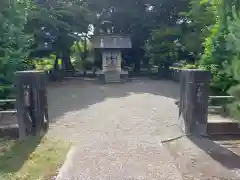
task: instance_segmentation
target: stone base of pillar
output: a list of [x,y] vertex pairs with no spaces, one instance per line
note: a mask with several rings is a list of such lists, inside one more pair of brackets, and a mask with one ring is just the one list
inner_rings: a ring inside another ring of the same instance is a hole
[[105,73],[102,71],[98,71],[97,70],[96,75],[99,81],[100,80],[101,82],[108,83],[117,83],[124,82],[128,80],[128,75],[129,75],[128,71],[123,71],[119,72],[119,71],[115,74],[114,75],[115,72],[112,73],[114,74],[111,74],[112,72],[108,71],[110,72]]
[[205,124],[200,124],[198,123],[192,124],[188,122],[187,123],[181,115],[179,118],[179,125],[184,134],[189,135],[203,136],[207,136],[208,135],[207,128],[207,123]]

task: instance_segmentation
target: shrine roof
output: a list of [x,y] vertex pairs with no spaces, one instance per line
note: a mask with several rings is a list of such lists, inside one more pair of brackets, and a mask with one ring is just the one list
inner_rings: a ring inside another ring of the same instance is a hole
[[97,36],[93,36],[91,40],[92,43],[94,48],[105,49],[119,49],[128,48],[132,48],[132,45],[130,37],[126,36],[116,35],[99,35]]

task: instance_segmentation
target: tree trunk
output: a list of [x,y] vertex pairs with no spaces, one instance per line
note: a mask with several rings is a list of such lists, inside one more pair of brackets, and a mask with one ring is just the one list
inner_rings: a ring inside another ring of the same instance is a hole
[[82,56],[82,52],[83,53],[79,44],[79,42],[76,42],[76,46],[79,54],[78,54],[81,59],[82,60],[83,60]]
[[54,70],[59,70],[58,61],[59,57],[57,53],[56,58],[54,64]]
[[132,51],[134,51],[133,57],[135,58],[134,65],[134,72],[138,74],[140,71],[141,64],[141,60],[143,56],[142,50],[140,48],[136,48]]
[[135,73],[139,73],[140,71],[140,60],[138,56],[137,59],[135,61],[134,71]]
[[78,42],[77,43],[77,47],[80,54],[79,54],[81,58],[82,61],[85,61],[87,56],[87,39],[88,38],[84,37],[84,43],[83,44],[84,46],[82,51]]
[[87,39],[88,38],[84,37],[84,56],[83,60],[86,60],[87,54]]
[[63,69],[66,71],[74,71],[74,68],[71,61],[70,56],[70,50],[68,49],[62,52],[62,57]]

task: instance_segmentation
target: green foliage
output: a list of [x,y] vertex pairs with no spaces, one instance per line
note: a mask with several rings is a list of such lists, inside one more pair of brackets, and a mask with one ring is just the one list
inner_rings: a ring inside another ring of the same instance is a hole
[[32,38],[31,34],[27,34],[25,31],[25,26],[27,22],[29,14],[31,10],[31,5],[30,1],[16,0],[2,0],[0,10],[0,23],[1,21],[0,34],[4,36],[0,36],[0,98],[8,96],[11,94],[11,90],[7,87],[13,82],[14,71],[23,70],[31,67],[31,64],[27,59],[29,52],[29,48],[32,42]]
[[[235,97],[234,102],[229,105],[228,107],[230,115],[234,118],[239,120],[240,118],[240,61],[239,56],[235,56],[231,63],[231,64],[226,67],[227,71],[227,73],[231,75],[235,81],[235,83],[229,88],[228,93],[230,95]],[[238,41],[240,40],[239,38]]]
[[85,68],[85,64],[89,62],[87,62],[90,58],[93,62],[93,57],[94,53],[93,50],[92,45],[89,39],[85,38],[78,41],[74,42],[74,44],[71,49],[71,56],[73,60],[74,67],[79,70],[83,70]]
[[180,41],[182,48],[183,48],[189,52],[195,54],[196,59],[199,59],[199,57],[202,53],[204,48],[203,43],[205,39],[210,33],[209,27],[213,24],[215,20],[214,9],[212,5],[208,1],[190,0],[189,3],[190,9],[188,12],[184,12],[180,13],[184,16],[185,20],[182,29],[183,32],[180,37]]
[[[71,48],[75,41],[77,41],[88,33],[90,21],[92,16],[89,10],[88,10],[86,2],[81,0],[62,0],[64,1],[56,0],[49,1],[38,1],[33,11],[31,18],[28,22],[28,30],[34,32],[35,41],[35,45],[32,50],[37,51],[40,49],[40,57],[42,51],[47,51],[50,53],[55,53],[58,57],[62,59],[63,63],[63,70],[73,70],[70,58],[71,53]],[[45,49],[45,44],[48,46]]]
[[240,79],[240,45],[239,14],[240,10],[239,8],[240,0],[214,0],[212,2],[212,6],[215,10],[215,23],[211,29],[211,34],[205,39],[204,46],[204,53],[201,58],[200,65],[204,68],[212,72],[212,80],[211,85],[214,90],[223,94],[227,93],[235,97],[235,101],[229,105],[229,109],[230,115],[236,118],[240,119],[240,110],[239,106],[240,100],[240,85],[239,87]]
[[158,66],[164,68],[169,68],[176,60],[176,53],[177,46],[175,42],[176,38],[179,33],[179,29],[166,27],[165,28],[161,27],[152,31],[150,35],[150,37],[147,41],[145,48],[147,56],[150,60],[150,63]]
[[182,68],[185,69],[199,69],[199,66],[196,64],[187,64]]
[[[170,64],[174,62],[182,59],[186,59],[188,63],[195,63],[200,57],[203,53],[204,49],[204,44],[205,38],[211,34],[210,27],[215,21],[215,14],[214,7],[209,1],[189,0],[183,1],[180,2],[183,3],[176,8],[175,13],[168,7],[174,5],[178,4],[178,2],[172,2],[171,1],[172,5],[168,4],[170,2],[162,1],[162,8],[166,8],[169,12],[174,14],[174,18],[167,19],[168,13],[162,13],[162,17],[166,18],[168,22],[155,21],[160,23],[155,25],[151,30],[147,42],[145,46],[146,54],[150,59],[153,63],[157,64],[161,62]],[[156,9],[158,12],[160,15],[160,9]]]
[[49,70],[53,69],[55,58],[56,60],[56,55],[51,54],[48,58],[36,58],[32,60],[35,64],[37,70]]
[[234,101],[228,105],[229,113],[229,115],[235,119],[236,119],[240,120],[240,84],[237,84],[239,85],[233,86],[228,90],[228,92],[229,94],[235,97]]
[[236,119],[240,120],[240,62],[238,58],[236,57],[232,60],[232,63],[229,67],[229,72],[233,77],[236,81],[235,85],[231,86],[232,87],[228,90],[228,94],[235,97],[233,103],[229,104],[228,107],[229,111],[229,115],[235,119]]
[[231,86],[236,84],[236,80],[234,78],[232,74],[226,72],[226,65],[231,64],[232,59],[233,59],[235,54],[231,45],[234,43],[229,41],[231,39],[229,35],[229,25],[228,20],[229,16],[229,12],[227,12],[228,6],[223,0],[219,1],[215,0],[216,1],[212,1],[212,6],[214,10],[215,14],[215,24],[212,26],[210,35],[206,38],[204,44],[203,42],[204,48],[204,53],[201,58],[200,63],[201,67],[208,70],[212,72],[212,80],[211,85],[214,91],[225,93]]

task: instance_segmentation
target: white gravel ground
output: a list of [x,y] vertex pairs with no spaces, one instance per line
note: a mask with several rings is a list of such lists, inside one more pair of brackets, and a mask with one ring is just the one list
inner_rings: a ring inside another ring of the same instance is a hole
[[[91,81],[73,80],[54,85],[49,88],[49,112],[52,122],[49,135],[56,136],[73,142],[74,146],[59,174],[56,180],[163,180],[195,180],[190,175],[194,175],[196,169],[182,173],[181,169],[185,170],[188,168],[178,168],[182,165],[186,165],[186,161],[180,161],[185,157],[177,158],[175,150],[185,152],[187,147],[195,151],[195,145],[187,138],[175,148],[176,144],[163,145],[162,141],[178,137],[183,135],[178,126],[178,109],[174,102],[179,96],[179,88],[178,84],[168,81],[159,81],[143,79],[123,84],[116,84],[104,85]],[[207,180],[207,178],[198,175],[197,180]],[[218,178],[225,178],[221,173]],[[227,169],[223,166],[217,166],[220,168]],[[211,160],[212,165],[217,162]],[[209,176],[205,175],[211,179],[213,175]],[[230,170],[229,173],[235,173]]]

